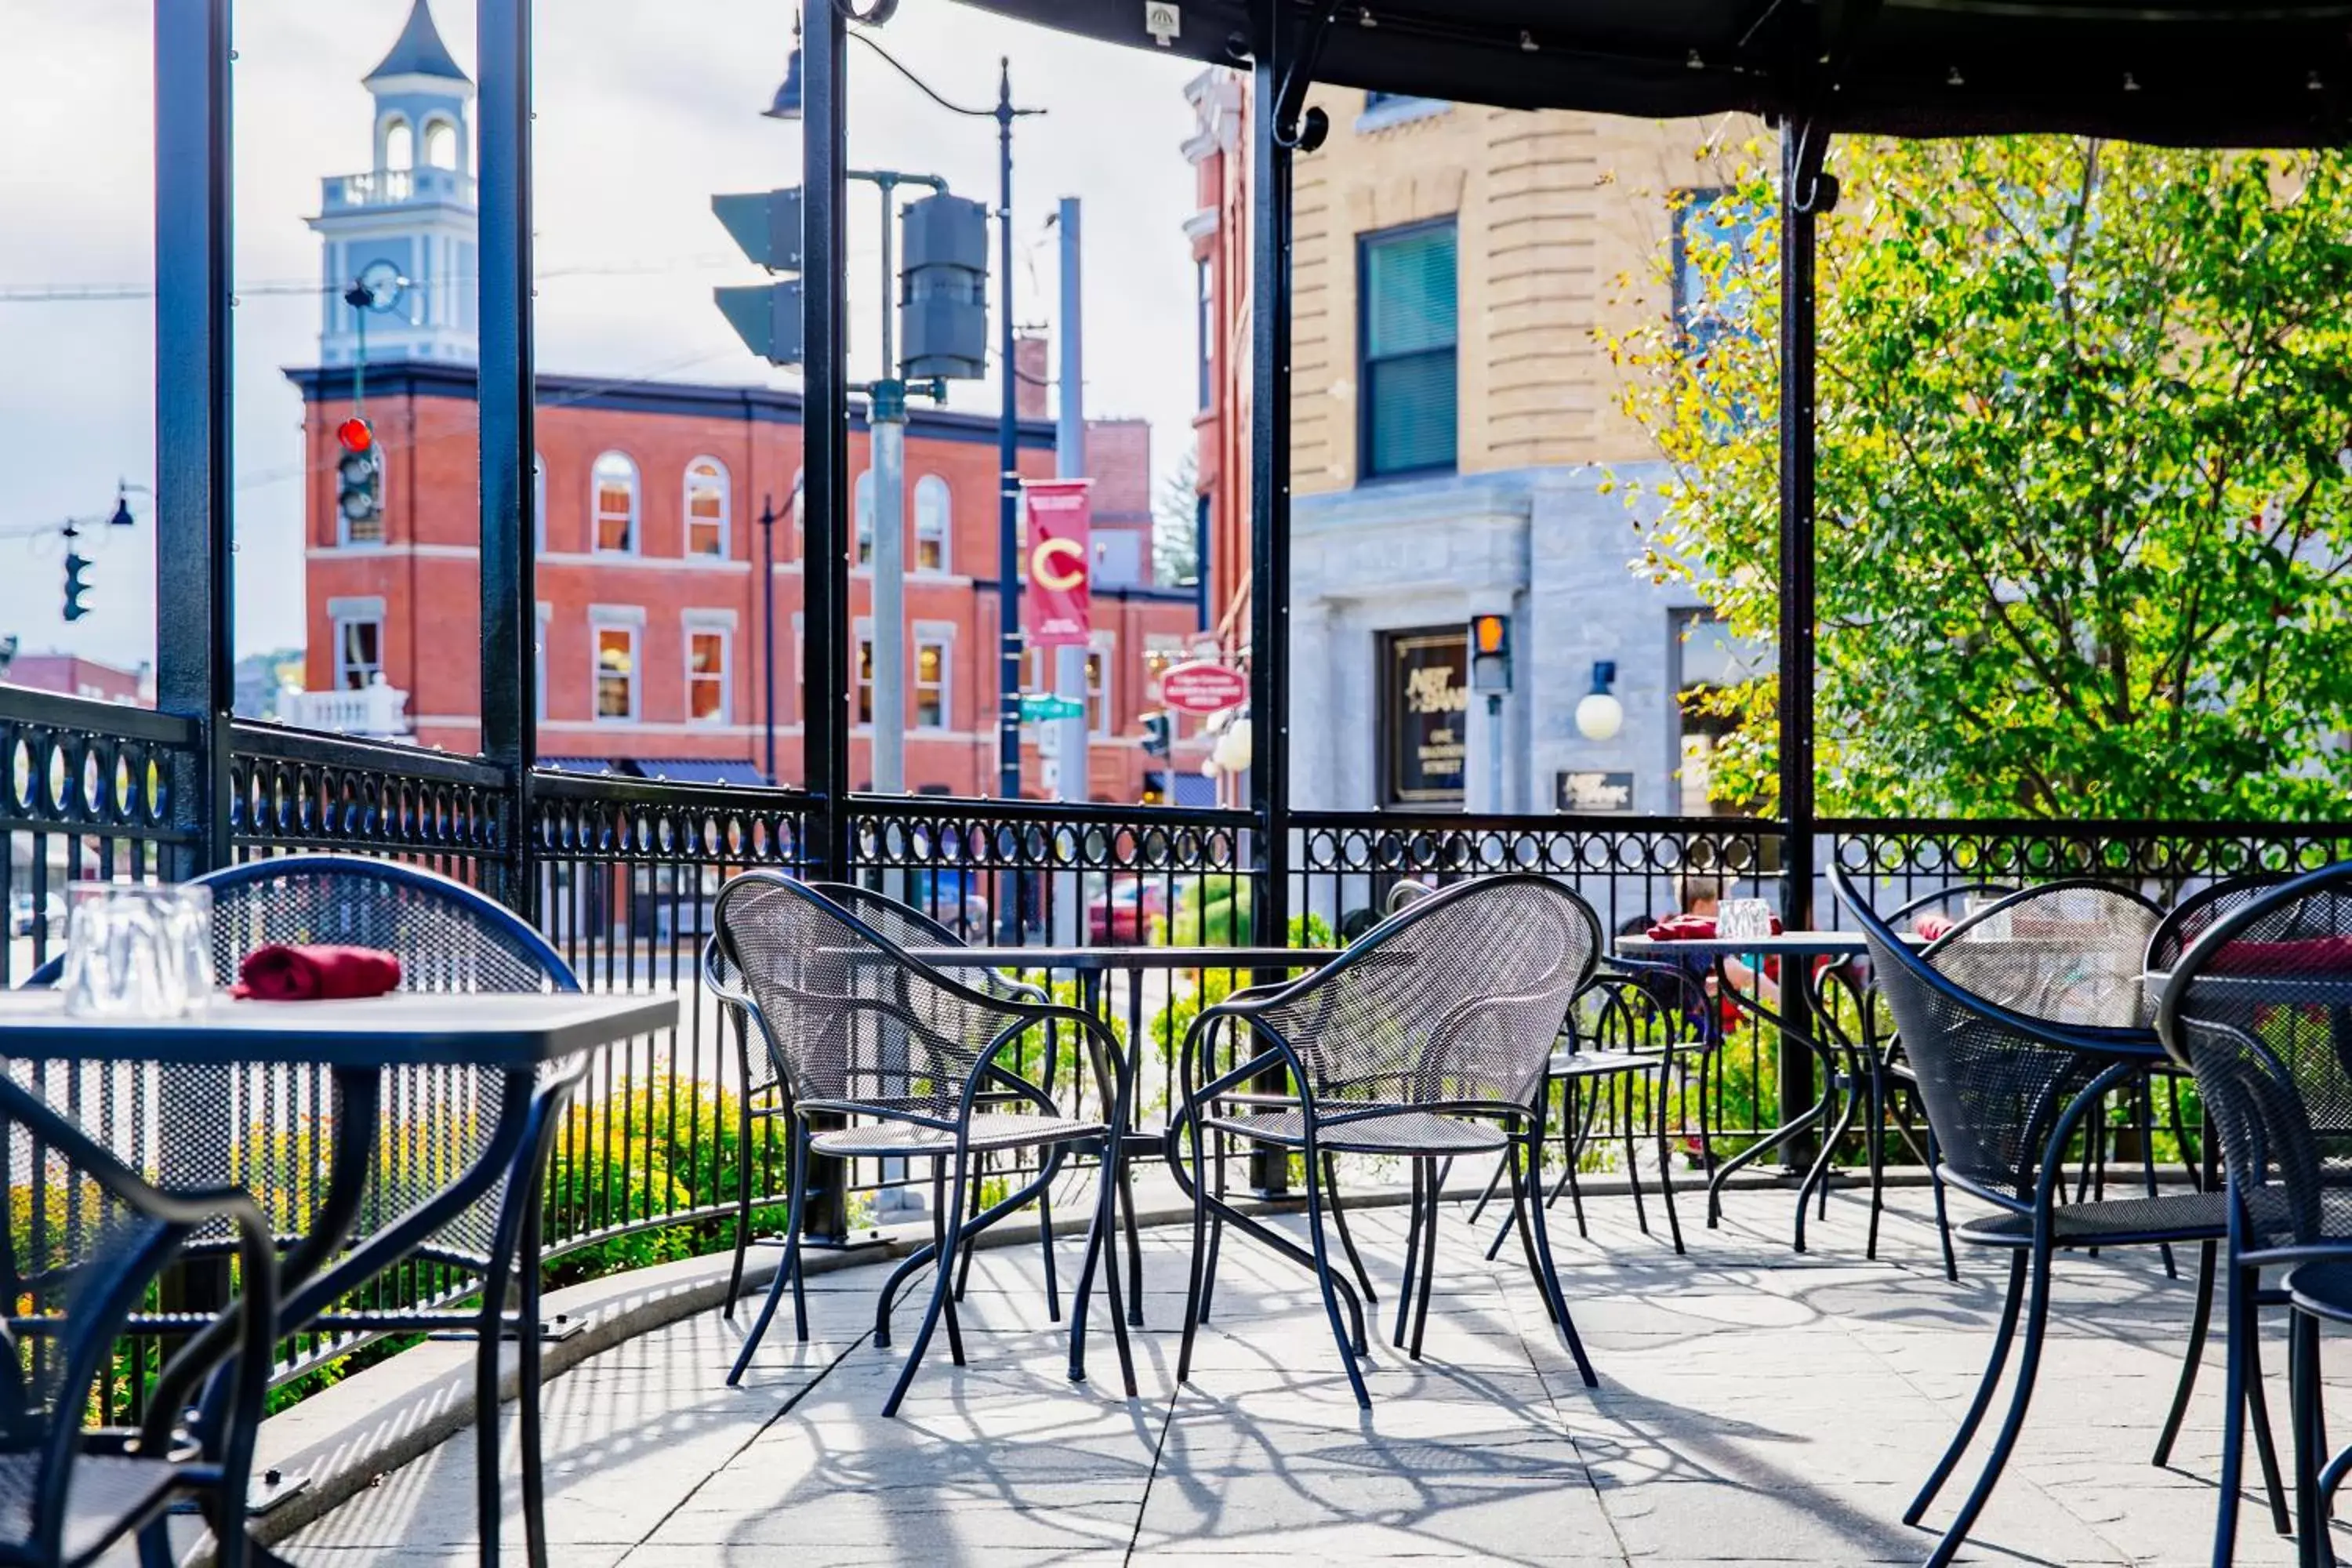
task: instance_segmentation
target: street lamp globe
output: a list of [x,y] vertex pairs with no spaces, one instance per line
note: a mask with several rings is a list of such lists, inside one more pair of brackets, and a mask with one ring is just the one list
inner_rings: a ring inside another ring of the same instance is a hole
[[1574,716],[1578,731],[1586,739],[1596,742],[1605,742],[1615,738],[1622,730],[1624,717],[1622,704],[1611,690],[1615,676],[1614,661],[1599,661],[1594,664],[1592,689],[1578,704]]

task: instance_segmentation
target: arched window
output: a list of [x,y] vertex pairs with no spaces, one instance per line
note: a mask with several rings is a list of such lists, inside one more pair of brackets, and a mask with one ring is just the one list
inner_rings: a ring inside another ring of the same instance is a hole
[[685,530],[684,552],[688,558],[724,558],[729,551],[730,486],[727,469],[717,458],[703,457],[690,460],[685,470],[684,506]]
[[915,547],[913,565],[918,572],[944,573],[950,569],[951,521],[950,494],[947,482],[937,475],[926,475],[919,479],[915,488]]
[[448,119],[436,117],[426,122],[424,134],[424,162],[432,168],[454,171],[457,165],[457,127]]
[[875,502],[871,468],[858,475],[854,490],[856,535],[854,563],[858,565],[869,565],[873,556],[875,524]]
[[616,451],[604,452],[592,467],[592,549],[601,552],[633,552],[637,550],[638,480],[636,465],[627,457]]
[[383,136],[383,165],[386,170],[404,171],[412,168],[414,161],[414,138],[410,126],[404,119],[395,117],[386,123]]

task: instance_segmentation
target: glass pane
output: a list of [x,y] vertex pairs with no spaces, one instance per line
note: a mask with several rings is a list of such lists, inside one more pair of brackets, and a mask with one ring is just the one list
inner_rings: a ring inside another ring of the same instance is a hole
[[1450,349],[1366,365],[1370,418],[1367,468],[1374,475],[1450,467],[1456,461],[1457,421],[1455,355]]
[[1457,335],[1457,298],[1454,231],[1450,224],[1365,242],[1364,356],[1380,358],[1453,345]]

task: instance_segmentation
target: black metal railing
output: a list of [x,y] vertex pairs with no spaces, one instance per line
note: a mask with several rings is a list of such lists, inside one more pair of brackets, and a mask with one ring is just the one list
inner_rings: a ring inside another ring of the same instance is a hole
[[[1251,814],[1080,804],[856,796],[818,834],[814,799],[799,793],[534,771],[519,799],[505,773],[478,759],[239,722],[227,763],[229,829],[236,858],[319,849],[386,856],[433,868],[523,906],[592,990],[675,991],[684,1004],[677,1030],[608,1049],[596,1062],[557,1142],[545,1229],[551,1256],[627,1242],[623,1258],[667,1255],[646,1234],[725,1224],[747,1161],[760,1202],[782,1201],[782,1149],[763,1137],[740,1147],[732,1097],[742,1092],[734,1042],[700,984],[698,956],[719,886],[747,868],[854,879],[913,902],[967,942],[1039,952],[1056,947],[1333,945],[1376,921],[1395,884],[1533,871],[1574,887],[1616,932],[1679,909],[1694,873],[1769,898],[1780,890],[1785,828],[1761,820],[1297,813],[1275,858]],[[173,806],[198,776],[195,726],[145,710],[11,689],[0,692],[0,739],[9,765],[0,812],[11,851],[0,876],[12,925],[0,977],[14,985],[62,948],[65,889],[71,880],[175,878],[196,868],[203,848]],[[1955,880],[2023,882],[2084,875],[2129,882],[2168,901],[2217,877],[2304,867],[2352,854],[2352,826],[1834,820],[1817,825],[1822,859],[1863,875],[1883,907]],[[1156,1112],[1171,1093],[1170,1046],[1202,999],[1252,977],[1227,970],[1155,970],[1139,963],[1090,981],[1069,970],[1024,965],[1033,976],[1105,1010],[1139,1059],[1143,1106]],[[1716,1051],[1706,1085],[1643,1104],[1684,1132],[1700,1092],[1734,1143],[1780,1116],[1769,1032],[1750,1027]],[[1268,858],[1286,867],[1288,930],[1258,929]],[[850,1173],[851,1191],[876,1192],[920,1174],[868,1161]],[[1836,924],[1836,904],[1817,886],[1816,919]],[[840,863],[819,864],[814,843],[839,843]]]

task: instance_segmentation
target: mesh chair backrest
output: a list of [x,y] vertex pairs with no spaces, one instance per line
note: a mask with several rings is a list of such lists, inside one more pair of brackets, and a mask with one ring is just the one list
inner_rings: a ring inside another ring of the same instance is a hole
[[2287,879],[2284,874],[2265,874],[2212,883],[2188,895],[2174,905],[2152,936],[2145,962],[2147,971],[2167,973],[2177,966],[2185,952],[2205,932],[2221,921]]
[[2195,1071],[2208,1121],[2217,1131],[2234,1191],[2246,1195],[2259,1240],[2352,1240],[2352,865],[2338,865],[2288,882],[2238,892],[2172,967],[2156,1020],[2161,1039]]
[[1438,889],[1428,883],[1409,879],[1398,883],[1390,889],[1385,900],[1384,912],[1391,915],[1399,913],[1419,902],[1435,896]]
[[[819,882],[810,886],[894,944],[907,950],[949,947],[963,949],[971,945],[946,925],[918,910],[881,892],[852,884]],[[954,979],[1005,1000],[1044,1000],[1037,990],[990,969],[955,969]]]
[[1599,943],[1597,917],[1576,893],[1538,877],[1507,876],[1469,882],[1433,897],[1382,922],[1332,965],[1295,986],[1261,1016],[1294,1049],[1316,1095],[1324,1100],[1402,1104],[1525,1105],[1541,1082],[1571,1002],[1593,972]]
[[[990,1044],[1030,1020],[1024,1010],[941,977],[856,917],[808,888],[771,873],[749,873],[723,888],[716,910],[720,942],[743,976],[793,1098],[803,1106],[865,1106],[948,1122],[956,1120],[966,1084]],[[1013,1068],[1009,1051],[998,1065]]]
[[1969,915],[1924,951],[1927,964],[1974,996],[2017,1013],[2076,1027],[2132,1027],[2146,1024],[2149,1012],[2142,976],[2147,945],[2163,916],[2158,906],[2131,889],[2098,882],[2065,881],[2028,889]]
[[1971,900],[1988,904],[2016,894],[2021,890],[2013,886],[1986,882],[1954,883],[1915,894],[1884,916],[1887,925],[1900,931],[1917,916],[1937,913],[1957,921],[1968,913]]
[[[758,1093],[773,1088],[781,1082],[781,1070],[755,1009],[748,1001],[749,994],[741,973],[715,934],[707,941],[704,952],[704,973],[707,984],[718,994],[731,1026],[744,1029],[746,1092]],[[733,997],[748,998],[740,1005]]]
[[[1874,973],[1891,1013],[1947,1170],[1980,1189],[2023,1200],[2031,1197],[2051,1121],[2098,1068],[2095,1058],[2042,1032],[2032,1017],[2011,1012],[1970,991],[1904,942],[1837,868],[1832,872],[1832,887],[1870,946]],[[2001,984],[2011,977],[1985,951],[1972,948],[1954,968],[1979,972]]]

